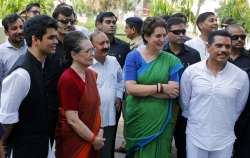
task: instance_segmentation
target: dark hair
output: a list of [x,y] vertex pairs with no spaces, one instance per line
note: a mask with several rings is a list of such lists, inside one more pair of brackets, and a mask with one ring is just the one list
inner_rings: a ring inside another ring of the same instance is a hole
[[187,23],[188,21],[187,17],[184,13],[178,12],[180,13],[176,13],[171,16],[173,17],[177,17],[183,19],[184,19],[184,23]]
[[52,17],[56,19],[58,18],[59,14],[61,14],[67,17],[72,15],[73,14],[76,19],[76,15],[74,11],[72,6],[65,3],[62,3],[58,5],[57,6],[54,10],[52,14]]
[[164,15],[160,17],[165,20],[166,23],[168,19],[172,17],[168,15]]
[[13,14],[8,15],[5,17],[4,18],[2,21],[2,24],[6,32],[7,30],[8,32],[8,29],[9,25],[10,25],[14,23],[19,19],[23,21],[23,19],[21,18],[22,17],[15,13]]
[[161,19],[163,18],[157,17],[147,17],[144,22],[142,28],[142,38],[144,43],[147,44],[147,42],[144,37],[146,34],[146,36],[150,36],[154,31],[156,27],[162,27],[166,28],[166,24],[165,20]]
[[170,31],[172,26],[174,25],[185,24],[185,23],[182,18],[176,17],[172,17],[168,19],[166,26],[167,31]]
[[143,22],[141,18],[137,17],[130,17],[126,19],[126,24],[131,28],[135,28],[136,33],[140,34]]
[[25,10],[28,12],[29,11],[33,8],[31,7],[36,7],[40,8],[40,4],[37,2],[33,2],[35,3],[31,3],[27,5]]
[[217,31],[213,31],[209,33],[208,38],[208,44],[210,45],[214,42],[214,38],[217,36],[221,36],[230,38],[231,40],[231,36],[227,31],[223,30],[215,30]]
[[102,23],[105,17],[115,17],[117,21],[117,18],[113,12],[100,12],[96,17],[95,23],[96,25],[98,21],[99,22]]
[[205,12],[201,14],[197,17],[196,24],[200,30],[199,25],[199,24],[204,22],[207,18],[211,16],[215,16],[216,15],[212,12]]
[[80,52],[82,48],[80,46],[81,41],[85,40],[89,40],[88,39],[82,32],[78,31],[73,31],[65,35],[65,37],[63,41],[63,45],[66,52],[63,63],[64,67],[69,67],[72,63],[73,60],[71,55],[71,51],[74,51],[76,53]]
[[26,42],[29,47],[32,46],[32,36],[34,36],[39,39],[41,40],[44,34],[46,34],[47,28],[52,28],[57,29],[57,22],[52,18],[46,15],[40,15],[33,17],[25,22],[24,27],[24,35]]

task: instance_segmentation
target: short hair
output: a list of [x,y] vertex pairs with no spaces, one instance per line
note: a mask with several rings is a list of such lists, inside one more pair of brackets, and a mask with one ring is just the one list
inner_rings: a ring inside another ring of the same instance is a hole
[[202,13],[197,17],[196,24],[200,30],[199,25],[199,24],[204,22],[207,18],[211,16],[215,16],[215,13],[211,12],[206,12]]
[[29,11],[33,8],[31,7],[36,7],[40,8],[40,4],[38,2],[35,2],[31,3],[27,5],[25,10],[28,12]]
[[172,17],[168,19],[166,26],[167,31],[170,31],[172,26],[174,25],[185,24],[184,20],[182,18],[176,17]]
[[161,19],[163,18],[157,17],[147,17],[143,23],[142,30],[142,38],[144,43],[147,44],[147,41],[146,41],[144,36],[147,35],[145,36],[149,36],[155,31],[153,30],[157,27],[162,27],[166,28],[166,24],[165,20]]
[[42,38],[46,33],[48,28],[52,28],[57,29],[57,22],[52,18],[46,15],[40,15],[33,17],[25,22],[24,27],[24,37],[28,46],[31,47],[32,45],[32,36],[34,36],[39,39],[41,40]]
[[183,18],[184,19],[184,23],[187,23],[188,21],[188,20],[187,16],[183,13],[179,12],[180,13],[176,13],[171,16],[174,17]]
[[58,5],[57,6],[54,10],[52,14],[52,17],[56,19],[58,18],[59,14],[61,14],[67,17],[72,15],[73,14],[75,18],[76,16],[76,15],[72,6],[65,3],[62,3]]
[[225,30],[229,32],[230,34],[229,29],[232,28],[241,28],[245,29],[244,26],[243,26],[240,24],[230,24],[232,25],[228,25]]
[[63,64],[65,67],[69,67],[71,65],[73,60],[71,55],[71,51],[75,51],[73,52],[78,53],[80,52],[82,48],[80,46],[81,41],[86,40],[88,40],[88,37],[83,34],[82,32],[78,31],[73,31],[65,35],[65,37],[63,41],[63,45],[66,52],[65,57],[63,63]]
[[217,31],[213,31],[209,33],[208,38],[208,44],[210,45],[214,42],[214,38],[217,36],[221,36],[230,38],[231,40],[231,36],[227,31],[223,30],[215,30]]
[[94,38],[94,37],[102,33],[104,33],[106,35],[105,33],[99,30],[95,30],[94,32],[90,34],[89,38],[92,43]]
[[126,24],[131,28],[135,28],[135,31],[139,34],[140,34],[142,25],[143,23],[142,19],[138,17],[130,17],[126,19]]
[[104,19],[104,18],[109,17],[115,17],[116,21],[117,19],[117,18],[113,12],[100,12],[96,17],[95,23],[96,25],[98,21],[99,22],[102,23]]
[[23,22],[23,20],[20,15],[19,15],[15,13],[8,15],[5,17],[4,18],[2,21],[2,24],[6,32],[7,31],[8,31],[9,24],[10,25],[14,23],[19,19],[21,19]]
[[230,25],[235,24],[238,22],[236,20],[231,17],[227,16],[225,17],[223,17],[221,22],[221,26],[224,27],[223,24]]
[[166,23],[168,19],[172,17],[168,15],[164,15],[160,17],[165,20]]

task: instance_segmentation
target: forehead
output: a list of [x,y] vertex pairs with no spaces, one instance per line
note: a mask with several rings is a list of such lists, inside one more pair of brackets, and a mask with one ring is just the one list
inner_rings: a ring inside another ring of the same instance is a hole
[[81,40],[79,44],[79,45],[82,49],[87,50],[91,48],[93,48],[93,46],[91,42],[89,41],[91,40],[85,39],[83,40]]
[[30,11],[39,10],[40,10],[40,8],[36,6],[32,6],[34,7],[31,7]]
[[245,34],[245,29],[242,27],[231,27],[229,26],[228,28],[228,32],[231,34]]
[[96,43],[100,43],[104,41],[108,41],[109,40],[106,34],[102,32],[103,33],[100,33],[94,36],[93,38],[93,42]]
[[10,24],[7,25],[10,27],[11,27],[19,25],[23,25],[23,22],[19,17],[16,21]]
[[57,18],[58,19],[71,19],[75,18],[73,12],[70,16],[66,16],[60,13]]
[[214,43],[213,41],[212,45],[217,44],[231,45],[231,38],[230,37],[220,36],[216,35],[218,36],[214,36]]
[[181,29],[186,28],[186,25],[183,23],[179,23],[181,24],[176,24],[171,26],[171,29],[174,29],[172,30],[177,29]]
[[43,35],[48,36],[57,36],[57,30],[54,28],[47,28],[46,31],[47,32]]
[[158,26],[158,27],[155,28],[152,34],[159,34],[166,33],[166,29],[163,27]]
[[103,21],[110,20],[116,20],[116,17],[115,16],[111,16],[109,17],[105,17],[104,16]]
[[205,22],[213,19],[213,20],[218,18],[214,15],[211,15],[207,17],[204,21]]

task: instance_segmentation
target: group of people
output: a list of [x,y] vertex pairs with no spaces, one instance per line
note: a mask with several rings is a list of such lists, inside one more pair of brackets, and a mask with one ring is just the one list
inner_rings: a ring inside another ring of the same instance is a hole
[[21,15],[14,13],[5,17],[2,22],[7,39],[5,43],[0,45],[0,59],[1,103],[0,107],[1,137],[2,148],[0,157],[19,158],[52,158],[54,153],[51,147],[55,146],[55,157],[60,158],[114,158],[115,142],[118,121],[122,111],[125,120],[124,131],[127,158],[170,158],[172,143],[174,139],[178,158],[250,158],[250,111],[249,99],[250,55],[244,48],[246,36],[245,28],[233,20],[233,23],[223,25],[223,29],[218,29],[217,16],[212,12],[206,12],[199,15],[196,23],[201,35],[193,39],[186,35],[187,19],[184,14],[178,13],[171,16],[155,17],[147,17],[144,21],[138,17],[130,17],[126,19],[125,32],[130,41],[127,43],[115,37],[118,18],[111,12],[101,12],[96,17],[95,24],[96,28],[91,34],[83,27],[76,27],[77,17],[72,6],[62,3],[55,8],[51,17],[47,15],[40,15],[40,3],[30,3]]

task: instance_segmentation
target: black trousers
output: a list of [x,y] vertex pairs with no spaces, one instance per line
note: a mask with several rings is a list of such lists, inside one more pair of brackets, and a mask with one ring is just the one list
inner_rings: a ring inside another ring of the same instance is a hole
[[114,158],[114,154],[115,140],[116,126],[108,126],[103,128],[104,132],[104,133],[103,137],[107,140],[105,140],[103,148],[101,150],[101,158]]
[[250,158],[250,140],[237,140],[237,138],[234,144],[234,151],[233,158]]
[[9,143],[8,144],[8,155],[9,157],[12,151],[12,158],[47,158],[48,153],[48,149],[49,137],[31,136],[29,137],[24,138],[17,140],[13,140]]
[[181,115],[180,113],[177,118],[176,124],[175,126],[174,133],[175,145],[177,149],[177,158],[186,158],[186,137],[185,130],[186,132],[187,119],[182,116]]
[[58,110],[51,110],[50,108],[49,113],[49,117],[48,115],[49,119],[49,132],[50,144],[52,148],[53,146],[53,145],[55,138],[55,130],[58,123],[58,120],[59,114]]

